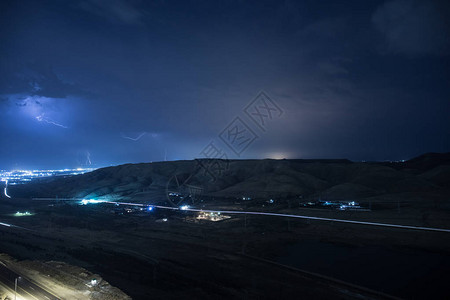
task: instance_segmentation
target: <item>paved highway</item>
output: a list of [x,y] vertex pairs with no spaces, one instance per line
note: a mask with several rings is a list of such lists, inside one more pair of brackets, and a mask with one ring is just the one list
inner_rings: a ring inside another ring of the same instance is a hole
[[14,271],[7,267],[7,265],[0,262],[0,281],[3,285],[7,287],[13,292],[15,288],[15,279],[19,277],[17,287],[17,294],[18,298],[24,299],[47,300],[58,300],[59,298],[50,293],[45,290],[24,277],[24,276]]

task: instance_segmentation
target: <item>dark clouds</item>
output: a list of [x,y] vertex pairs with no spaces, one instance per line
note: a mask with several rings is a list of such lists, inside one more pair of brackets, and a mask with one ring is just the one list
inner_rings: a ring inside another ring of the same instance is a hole
[[53,98],[64,98],[70,95],[80,94],[85,93],[72,84],[65,82],[57,76],[51,66],[33,62],[27,62],[25,63],[16,61],[16,59],[7,57],[2,57],[0,67],[1,80],[0,83],[0,90],[4,95],[11,94],[21,94],[25,93],[31,95],[35,95]]
[[81,2],[45,1],[11,1],[2,3],[0,63],[0,127],[5,139],[15,143],[0,150],[0,168],[38,166],[74,166],[85,163],[87,152],[94,166],[130,162],[163,160],[166,152],[168,159],[192,159],[237,116],[245,117],[242,110],[261,90],[267,91],[286,113],[252,144],[241,157],[275,157],[283,154],[289,157],[347,157],[351,159],[403,159],[428,151],[449,151],[449,75],[447,7],[443,2],[395,1],[226,1],[222,2],[196,1],[163,1],[159,2],[86,0]]
[[82,1],[78,4],[80,8],[88,12],[101,17],[105,18],[110,21],[120,23],[131,25],[139,25],[143,24],[143,20],[145,11],[141,8],[139,6],[140,1],[112,0],[85,0],[87,1]]
[[389,1],[380,6],[374,13],[372,19],[375,27],[382,33],[386,40],[386,51],[410,55],[423,55],[427,54],[438,55],[448,55],[450,50],[450,41],[449,37],[450,29],[449,22],[450,14],[447,8],[443,2],[434,1],[398,0]]

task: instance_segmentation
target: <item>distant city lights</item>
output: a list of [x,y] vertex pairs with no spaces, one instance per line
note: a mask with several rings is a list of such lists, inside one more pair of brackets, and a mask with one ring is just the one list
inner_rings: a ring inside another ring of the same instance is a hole
[[7,182],[11,185],[21,184],[29,182],[34,179],[38,178],[42,178],[56,176],[62,176],[77,175],[86,173],[95,170],[94,168],[77,168],[75,169],[67,169],[45,170],[18,170],[10,171],[0,170],[0,175],[1,181]]

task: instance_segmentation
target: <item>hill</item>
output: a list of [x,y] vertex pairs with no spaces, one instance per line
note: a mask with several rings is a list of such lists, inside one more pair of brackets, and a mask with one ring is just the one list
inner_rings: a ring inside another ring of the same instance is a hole
[[[20,197],[56,197],[96,198],[100,197],[117,198],[130,200],[144,198],[159,192],[159,197],[163,199],[165,193],[180,186],[200,187],[203,194],[216,197],[239,197],[266,198],[270,197],[311,199],[321,197],[327,199],[351,199],[355,200],[390,198],[394,195],[411,199],[437,196],[448,199],[450,180],[450,154],[428,153],[404,162],[352,162],[348,160],[314,160],[292,159],[275,160],[271,159],[257,160],[200,160],[129,164],[103,168],[82,175],[60,178],[56,177],[33,182],[26,185],[12,187],[11,192]],[[223,168],[221,173],[212,171],[219,165]]]

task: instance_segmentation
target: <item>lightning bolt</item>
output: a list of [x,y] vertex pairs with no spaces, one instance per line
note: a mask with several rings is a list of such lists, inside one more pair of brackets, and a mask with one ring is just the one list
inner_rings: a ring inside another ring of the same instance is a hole
[[92,165],[92,163],[90,157],[91,155],[89,151],[86,151],[86,165]]
[[56,122],[51,119],[44,117],[44,114],[40,114],[42,115],[36,116],[36,120],[40,122],[45,122],[49,124],[50,124],[63,128],[67,129],[68,127],[65,126]]
[[135,138],[131,138],[133,137],[125,136],[123,133],[122,136],[123,138],[128,139],[133,141],[137,141],[143,137],[143,136],[147,134],[147,132],[144,132],[140,134]]

